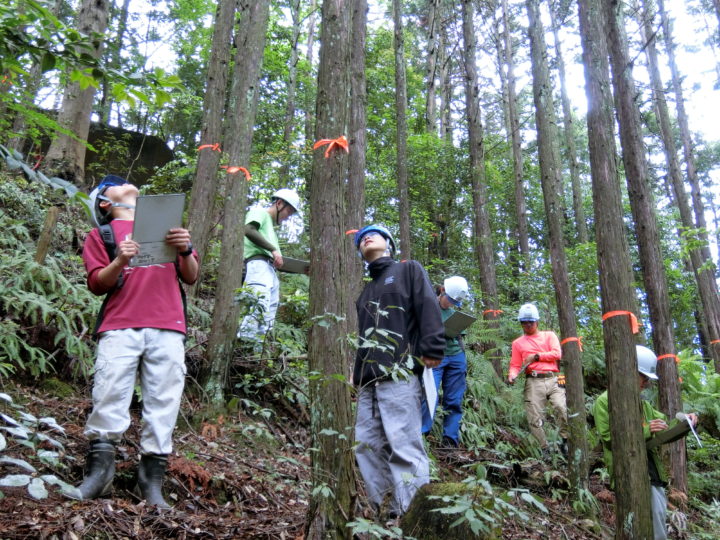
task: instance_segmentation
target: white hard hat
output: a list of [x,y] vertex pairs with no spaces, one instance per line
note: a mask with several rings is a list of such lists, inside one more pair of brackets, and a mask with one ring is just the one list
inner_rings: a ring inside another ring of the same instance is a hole
[[469,289],[466,279],[460,276],[452,276],[444,280],[444,284],[445,293],[448,298],[455,306],[459,306],[463,300],[467,297]]
[[280,199],[284,201],[294,208],[294,209],[299,215],[301,212],[300,198],[296,191],[286,188],[281,189],[273,193],[272,200]]
[[651,379],[657,380],[658,378],[656,373],[657,367],[657,358],[654,352],[645,346],[636,345],[636,349],[638,368],[639,372]]
[[533,304],[528,303],[521,306],[518,313],[518,321],[539,321],[539,312],[537,307]]

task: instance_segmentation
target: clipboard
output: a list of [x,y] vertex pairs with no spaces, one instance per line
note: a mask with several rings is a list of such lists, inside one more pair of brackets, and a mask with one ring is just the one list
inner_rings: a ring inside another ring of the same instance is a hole
[[679,422],[671,428],[655,433],[653,437],[646,441],[646,449],[651,449],[661,445],[670,443],[684,437],[690,432],[690,424],[686,421]]
[[309,269],[309,261],[302,260],[289,257],[283,257],[283,266],[277,269],[280,271],[289,273],[306,274]]
[[432,368],[424,367],[422,380],[427,404],[431,419],[433,419],[435,414],[437,399],[437,390],[434,376]]
[[177,228],[182,226],[182,217],[184,206],[185,194],[168,194],[166,195],[156,195],[138,196],[136,203],[132,237],[140,246],[140,252],[130,260],[130,267],[144,266],[174,262],[177,256],[177,249],[166,244],[165,238],[170,228]]
[[444,323],[445,333],[446,337],[454,338],[476,321],[476,317],[470,315],[456,310],[451,316],[446,319]]

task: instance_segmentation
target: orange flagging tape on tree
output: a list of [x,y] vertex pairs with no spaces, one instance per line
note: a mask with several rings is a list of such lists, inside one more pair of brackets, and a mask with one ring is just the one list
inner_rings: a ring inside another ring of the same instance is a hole
[[570,342],[576,342],[578,343],[578,347],[581,352],[583,351],[582,342],[580,337],[569,337],[567,338],[566,338],[561,341],[561,345],[563,345]]
[[335,139],[321,139],[314,143],[313,150],[325,145],[329,145],[325,152],[324,156],[326,159],[329,158],[330,153],[333,149],[337,148],[342,149],[347,153],[349,153],[349,144],[346,137],[343,135]]
[[710,343],[711,345],[718,344],[720,343],[720,340],[714,340],[710,341]]
[[483,311],[483,315],[487,314],[491,314],[495,316],[496,318],[499,314],[503,313],[503,310],[497,309],[488,309]]
[[205,144],[201,145],[198,147],[198,151],[205,149],[210,149],[214,151],[221,152],[220,146],[219,142],[214,144]]
[[220,167],[224,169],[229,173],[227,174],[234,174],[239,172],[243,172],[247,181],[251,180],[251,176],[249,172],[246,168],[242,167],[234,166],[224,166],[224,165]]
[[349,235],[354,234],[358,232],[358,229],[350,229],[345,232],[345,235]]
[[631,330],[633,334],[637,334],[639,331],[639,324],[637,318],[633,312],[621,310],[607,312],[601,316],[603,321],[609,318],[617,316],[628,316],[630,320]]
[[678,356],[673,354],[664,354],[657,357],[657,360],[660,360],[666,358],[673,358],[678,365],[680,362],[680,360]]

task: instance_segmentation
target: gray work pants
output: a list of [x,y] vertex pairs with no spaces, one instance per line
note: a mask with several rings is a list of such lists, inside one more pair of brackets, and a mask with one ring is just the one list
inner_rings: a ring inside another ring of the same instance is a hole
[[400,516],[406,512],[417,490],[429,481],[429,461],[424,448],[421,432],[421,384],[415,375],[406,381],[385,381],[362,388],[358,396],[355,435],[357,443],[356,458],[370,501],[376,509],[380,508],[386,495],[391,495],[390,512]]
[[667,501],[664,488],[660,486],[651,485],[651,502],[652,516],[654,536],[654,540],[666,540],[667,538],[666,511],[667,507]]

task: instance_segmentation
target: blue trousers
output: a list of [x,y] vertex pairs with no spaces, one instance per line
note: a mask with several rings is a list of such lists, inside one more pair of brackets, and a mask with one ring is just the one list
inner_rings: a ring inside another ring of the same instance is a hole
[[[441,401],[445,415],[443,423],[443,436],[452,439],[457,446],[459,442],[459,432],[462,415],[462,405],[466,384],[467,365],[465,351],[461,352],[455,355],[444,357],[439,366],[433,369],[436,387],[439,391],[442,385],[442,397],[437,401]],[[431,429],[433,423],[426,400],[422,401],[422,434],[428,433]]]

